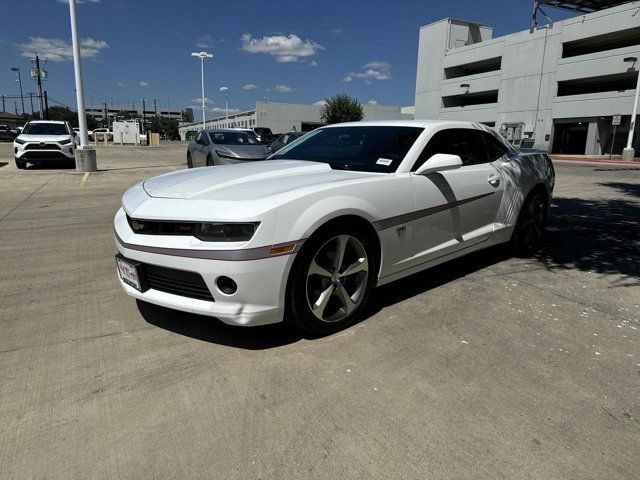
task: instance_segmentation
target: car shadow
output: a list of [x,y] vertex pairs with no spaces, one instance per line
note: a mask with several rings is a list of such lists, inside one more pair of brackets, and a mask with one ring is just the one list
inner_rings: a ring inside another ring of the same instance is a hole
[[71,161],[65,161],[61,160],[59,161],[49,161],[36,163],[32,163],[28,162],[27,167],[28,170],[64,170],[75,169],[75,163]]
[[144,320],[150,324],[177,334],[206,342],[250,350],[263,350],[282,346],[294,343],[304,338],[303,333],[283,323],[254,327],[241,327],[228,325],[215,318],[211,317],[177,311],[137,300],[138,309]]
[[[640,232],[640,202],[623,199],[597,199],[589,200],[577,198],[555,198],[552,203],[547,231],[548,235],[546,247],[535,256],[550,270],[566,270],[571,269],[602,274],[617,275],[623,277],[612,280],[611,287],[640,285],[640,263],[638,259]],[[631,197],[640,198],[640,184],[620,183],[601,184],[613,188]]]
[[4,162],[0,161],[0,168],[5,166],[8,165],[8,162]]

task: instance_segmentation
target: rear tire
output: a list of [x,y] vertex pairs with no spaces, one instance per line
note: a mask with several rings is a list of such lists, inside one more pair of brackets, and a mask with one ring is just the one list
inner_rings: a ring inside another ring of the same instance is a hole
[[527,197],[521,209],[510,243],[511,248],[514,255],[520,257],[529,257],[539,249],[542,245],[548,214],[548,194],[540,189],[536,189]]
[[292,267],[286,298],[286,307],[285,320],[314,335],[326,335],[345,328],[353,323],[361,313],[367,301],[376,279],[377,265],[372,241],[367,235],[356,229],[342,226],[320,231],[310,238],[299,253]]
[[187,168],[191,169],[193,166],[192,158],[190,153],[188,153],[187,156]]
[[15,158],[15,164],[18,169],[26,169],[26,161]]

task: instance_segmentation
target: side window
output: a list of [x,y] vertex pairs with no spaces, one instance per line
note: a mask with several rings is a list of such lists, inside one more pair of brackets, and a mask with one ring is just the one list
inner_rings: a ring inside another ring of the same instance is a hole
[[481,131],[473,129],[460,129],[448,129],[442,130],[433,135],[415,163],[411,171],[414,171],[425,162],[434,155],[438,153],[458,155],[465,166],[489,162],[485,145]]
[[209,145],[211,142],[209,136],[209,134],[203,132],[203,134],[202,138],[205,146]]
[[483,137],[485,141],[488,155],[488,160],[491,162],[496,160],[505,155],[508,151],[507,147],[503,144],[491,134],[487,132],[482,132]]

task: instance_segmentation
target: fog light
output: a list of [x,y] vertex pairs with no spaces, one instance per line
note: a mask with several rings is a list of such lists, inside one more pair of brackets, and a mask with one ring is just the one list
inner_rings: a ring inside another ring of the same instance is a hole
[[218,288],[221,292],[227,295],[231,295],[237,292],[237,285],[235,281],[230,278],[225,276],[221,276],[216,281]]

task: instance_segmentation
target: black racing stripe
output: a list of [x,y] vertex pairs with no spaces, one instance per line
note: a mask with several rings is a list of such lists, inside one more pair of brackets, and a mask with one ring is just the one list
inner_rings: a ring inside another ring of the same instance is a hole
[[489,192],[480,195],[461,200],[440,205],[404,214],[373,222],[374,227],[378,230],[384,230],[402,224],[406,223],[450,209],[494,194],[496,192]]

